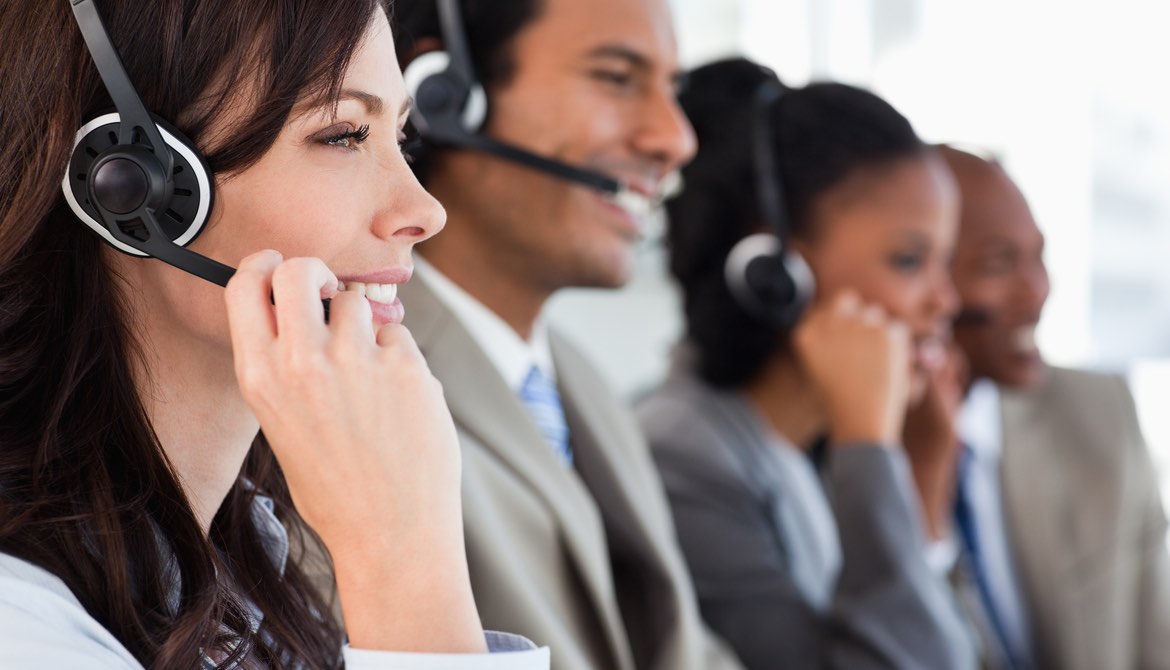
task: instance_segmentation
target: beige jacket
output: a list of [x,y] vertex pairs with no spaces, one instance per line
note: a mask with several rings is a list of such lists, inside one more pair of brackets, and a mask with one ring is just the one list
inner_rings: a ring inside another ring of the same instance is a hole
[[1066,670],[1103,670],[1170,669],[1170,558],[1166,543],[1167,523],[1154,471],[1139,427],[1131,394],[1121,377],[1052,368],[1040,388],[1024,393],[1002,390],[1004,445],[1002,465],[1003,497],[1011,544],[1030,613],[1039,667]]
[[566,469],[550,449],[524,407],[459,320],[422,281],[402,286],[400,295],[408,308],[407,324],[444,389],[463,447],[465,533],[473,587],[484,627],[521,634],[552,649],[552,665],[555,670],[670,670],[740,668],[731,651],[701,623],[694,593],[677,543],[663,488],[636,423],[595,372],[595,367],[554,331],[551,345],[575,460],[574,469]]

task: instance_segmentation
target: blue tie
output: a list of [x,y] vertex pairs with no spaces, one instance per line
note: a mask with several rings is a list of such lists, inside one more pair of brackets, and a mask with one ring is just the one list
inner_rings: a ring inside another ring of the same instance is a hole
[[960,451],[955,506],[955,519],[962,545],[962,553],[968,564],[971,575],[976,584],[981,603],[1001,649],[1008,658],[1004,659],[1010,669],[1014,669],[1023,667],[1008,641],[1005,628],[993,597],[976,525],[974,505],[970,497],[970,480],[974,457],[974,453],[970,446],[963,444]]
[[519,395],[536,424],[539,430],[556,454],[567,467],[571,467],[573,463],[573,456],[569,441],[569,432],[559,394],[555,385],[535,364],[522,384]]

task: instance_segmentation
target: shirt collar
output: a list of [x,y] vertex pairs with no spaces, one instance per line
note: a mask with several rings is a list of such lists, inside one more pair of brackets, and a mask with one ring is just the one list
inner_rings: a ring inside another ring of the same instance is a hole
[[1000,411],[1000,392],[995,383],[987,379],[979,379],[971,387],[957,416],[957,430],[961,440],[967,445],[981,458],[998,459],[1002,451],[1002,421]]
[[518,393],[534,364],[548,377],[555,382],[556,376],[549,340],[548,328],[543,316],[538,317],[533,327],[531,339],[526,341],[495,313],[443,274],[419,255],[414,256],[415,276],[431,288],[439,300],[451,310],[494,365],[511,389]]

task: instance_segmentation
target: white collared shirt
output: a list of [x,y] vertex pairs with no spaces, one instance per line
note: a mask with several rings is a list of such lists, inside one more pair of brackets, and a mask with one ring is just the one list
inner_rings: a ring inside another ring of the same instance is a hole
[[1012,558],[1002,499],[1001,460],[1003,449],[1003,431],[999,388],[992,382],[983,378],[972,385],[957,418],[957,431],[961,439],[972,451],[968,484],[968,494],[974,511],[975,529],[979,539],[982,560],[996,608],[1011,646],[1026,657],[1030,657],[1030,627],[1015,566]]
[[526,341],[500,317],[444,275],[419,255],[414,254],[415,277],[425,282],[434,292],[440,301],[449,307],[497,369],[509,387],[518,394],[534,363],[554,383],[557,378],[550,346],[547,325],[543,317],[539,317],[533,327],[531,339]]

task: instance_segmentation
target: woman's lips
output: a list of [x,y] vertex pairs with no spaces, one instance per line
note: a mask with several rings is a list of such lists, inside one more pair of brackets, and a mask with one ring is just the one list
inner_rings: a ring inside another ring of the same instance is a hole
[[363,276],[362,279],[401,279],[401,282],[357,281],[352,279],[339,281],[338,287],[339,291],[356,293],[366,298],[370,305],[374,321],[380,325],[391,323],[401,323],[404,318],[405,312],[403,305],[397,296],[399,283],[404,283],[409,280],[411,271],[392,270]]

